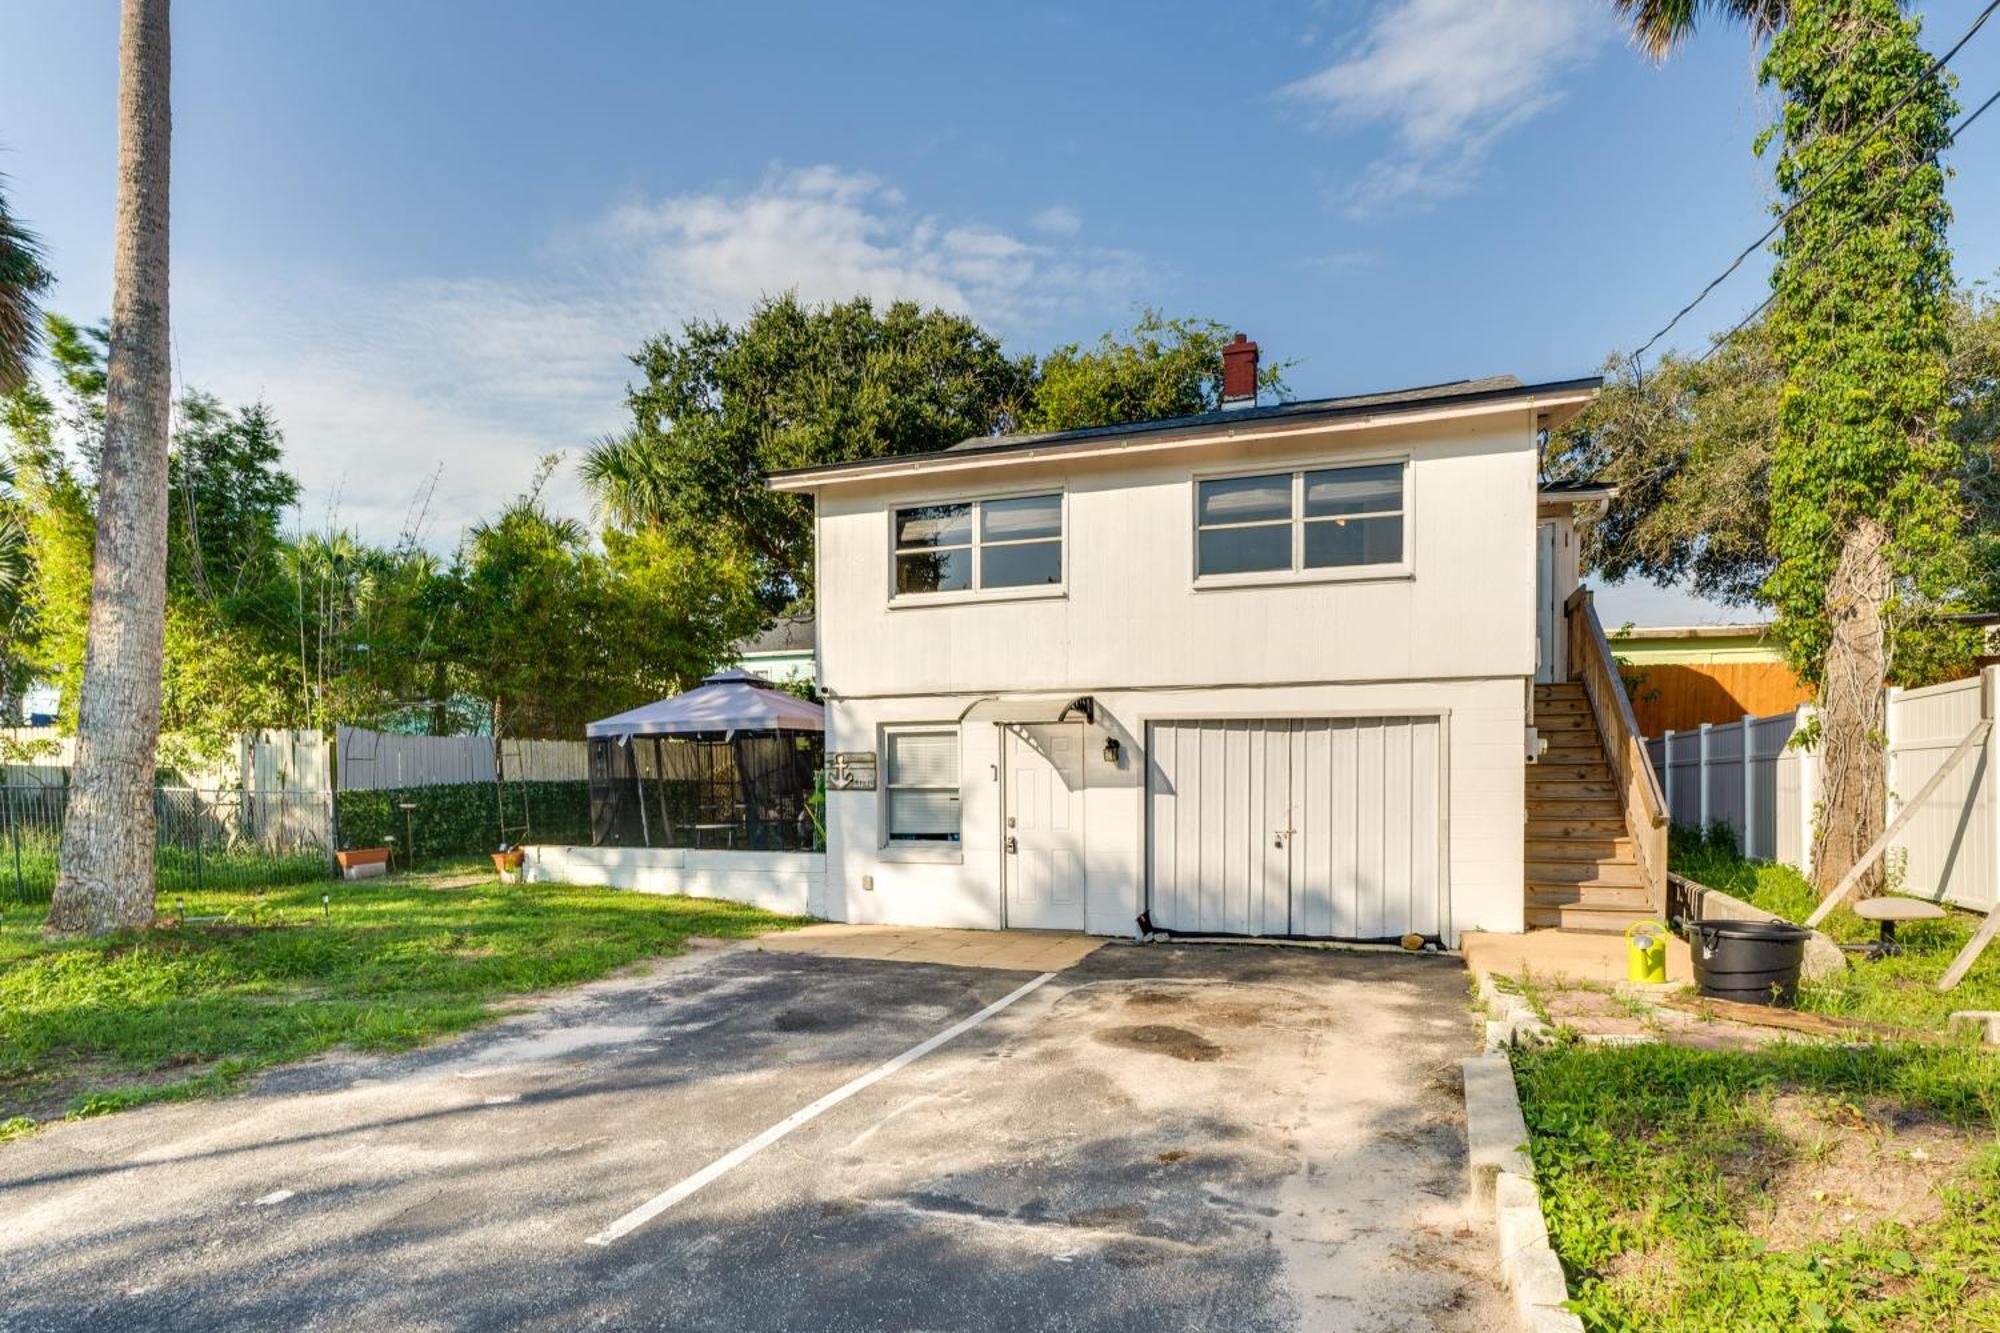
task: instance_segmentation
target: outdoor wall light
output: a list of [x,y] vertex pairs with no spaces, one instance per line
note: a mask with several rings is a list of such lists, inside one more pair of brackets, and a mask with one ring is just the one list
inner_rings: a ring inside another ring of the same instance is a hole
[[1114,737],[1107,737],[1104,743],[1102,751],[1104,761],[1108,764],[1116,766],[1120,763],[1121,747],[1119,740]]

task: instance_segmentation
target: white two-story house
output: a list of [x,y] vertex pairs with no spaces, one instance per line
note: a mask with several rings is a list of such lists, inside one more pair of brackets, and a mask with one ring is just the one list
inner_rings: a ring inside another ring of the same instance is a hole
[[[816,501],[818,678],[827,703],[827,870],[820,913],[835,920],[947,926],[1376,939],[1574,923],[1578,911],[1645,906],[1616,881],[1634,852],[1603,762],[1590,697],[1568,682],[1580,609],[1570,507],[1604,492],[1537,487],[1540,441],[1593,399],[1597,378],[1525,385],[1508,376],[1371,395],[1255,406],[1255,346],[1239,339],[1225,359],[1230,406],[1201,416],[1032,437],[977,438],[941,452],[778,473],[769,484]],[[1538,920],[1527,883],[1538,837],[1547,852],[1580,847],[1589,860],[1566,863]],[[1543,828],[1529,826],[1530,771],[1574,760],[1574,792],[1553,788]]]

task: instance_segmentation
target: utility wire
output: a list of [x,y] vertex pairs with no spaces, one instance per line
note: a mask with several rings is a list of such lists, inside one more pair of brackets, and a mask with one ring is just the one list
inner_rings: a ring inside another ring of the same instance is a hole
[[[1749,312],[1735,323],[1728,331],[1713,340],[1710,347],[1694,362],[1698,365],[1705,362],[1766,310],[1773,303],[1778,293],[1774,289]],[[1954,146],[1960,136],[2000,99],[2000,90],[1996,90],[1951,130],[1937,151],[1940,153]],[[1928,158],[1909,165],[1897,183],[1900,188]],[[1837,251],[1853,233],[1847,232],[1839,236],[1827,254]]]
[[1722,272],[1713,279],[1630,356],[1634,363],[1740,268],[1743,263],[1776,235],[1794,211],[1803,205],[1865,146],[1969,41],[2000,7],[2000,0],[1990,0],[1963,35],[1928,67],[1922,76],[1832,164],[1823,171],[1818,179],[1788,205],[1766,231],[1737,255]]

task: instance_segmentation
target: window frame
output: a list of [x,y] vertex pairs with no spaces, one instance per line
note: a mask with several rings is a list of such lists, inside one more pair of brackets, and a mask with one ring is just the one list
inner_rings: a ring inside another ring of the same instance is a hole
[[[1326,458],[1275,459],[1258,468],[1236,467],[1191,473],[1187,492],[1190,583],[1196,590],[1295,583],[1376,581],[1414,578],[1413,534],[1415,471],[1407,451]],[[1355,565],[1305,566],[1305,527],[1310,523],[1331,521],[1334,516],[1310,518],[1305,515],[1306,474],[1397,464],[1402,468],[1401,509],[1347,517],[1382,517],[1396,512],[1402,519],[1402,556],[1398,561]],[[1278,526],[1284,524],[1290,529],[1290,566],[1267,570],[1203,574],[1200,565],[1200,534],[1226,527]],[[1233,525],[1201,523],[1201,485],[1206,483],[1272,476],[1289,476],[1291,501],[1289,518]]]
[[[995,491],[958,492],[940,496],[890,500],[884,514],[888,550],[886,598],[891,609],[974,601],[1002,601],[1066,597],[1070,570],[1068,534],[1070,530],[1068,487],[1046,485]],[[960,504],[969,506],[970,548],[953,547],[945,549],[969,549],[972,557],[971,586],[961,590],[909,593],[898,589],[898,556],[917,552],[919,548],[902,549],[897,542],[897,514],[908,509]],[[1029,545],[1054,541],[1058,547],[1061,578],[1051,583],[986,588],[982,586],[986,546]],[[989,541],[982,539],[983,507],[986,503],[1042,497],[1056,497],[1061,531],[1056,537]]]
[[[910,856],[914,859],[962,860],[964,837],[964,783],[963,728],[955,722],[911,722],[883,725],[878,735],[880,806],[878,849],[884,852]],[[950,791],[957,807],[958,825],[956,839],[896,837],[891,821],[892,794],[897,791]],[[891,750],[892,738],[905,735],[929,735],[948,736],[952,742],[957,778],[950,784],[895,783]]]

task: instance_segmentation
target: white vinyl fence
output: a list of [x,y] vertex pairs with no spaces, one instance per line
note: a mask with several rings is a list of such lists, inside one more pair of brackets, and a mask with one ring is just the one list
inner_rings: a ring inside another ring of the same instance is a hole
[[[440,737],[393,734],[342,726],[336,734],[339,749],[338,784],[340,791],[379,790],[496,781],[496,757],[491,736]],[[584,741],[504,739],[500,745],[499,760],[508,781],[587,781],[587,746]]]
[[[362,791],[496,781],[495,744],[490,736],[441,737],[402,735],[342,726],[331,744],[316,730],[262,730],[240,736],[235,755],[181,776],[181,784],[206,790],[241,790],[248,794],[323,793],[339,791]],[[12,728],[0,733],[0,785],[66,787],[74,763],[75,741],[51,728]],[[587,748],[584,741],[503,739],[498,758],[508,781],[588,781]]]
[[[1810,708],[1668,734],[1647,740],[1648,754],[1660,779],[1671,819],[1685,825],[1725,824],[1734,830],[1745,854],[1809,868],[1812,825],[1817,805],[1819,754],[1789,744],[1792,737],[1811,718]],[[2000,895],[2000,803],[1993,800],[1988,774],[2000,767],[2000,728],[1993,729],[1980,751],[1967,757],[1917,809],[1892,842],[1886,860],[1901,892],[1991,911]],[[1979,721],[1991,716],[2000,668],[1990,667],[1979,677],[1924,688],[1888,691],[1887,818],[1894,819],[1905,797],[1916,794]]]

